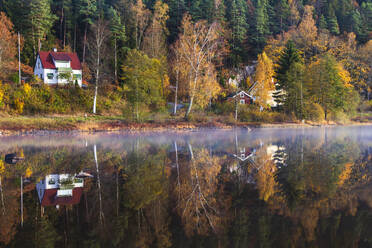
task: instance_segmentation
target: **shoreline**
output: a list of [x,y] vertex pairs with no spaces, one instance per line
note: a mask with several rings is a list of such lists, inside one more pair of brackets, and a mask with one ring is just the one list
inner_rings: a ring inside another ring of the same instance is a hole
[[178,120],[158,121],[160,122],[150,121],[142,123],[130,122],[119,118],[109,117],[87,118],[71,117],[14,117],[0,118],[0,135],[4,136],[17,135],[35,135],[59,133],[88,133],[111,132],[125,132],[129,133],[146,132],[165,132],[169,131],[176,132],[182,132],[204,130],[230,130],[237,127],[242,129],[273,128],[307,128],[326,127],[349,126],[367,126],[372,125],[372,122],[329,123],[294,122],[272,123],[266,123],[252,122],[232,124],[218,121],[196,122],[189,122]]

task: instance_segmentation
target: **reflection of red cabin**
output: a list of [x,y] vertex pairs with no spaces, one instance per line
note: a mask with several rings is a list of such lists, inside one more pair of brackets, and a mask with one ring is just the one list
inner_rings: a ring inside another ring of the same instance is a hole
[[233,156],[242,161],[244,161],[253,156],[254,156],[255,152],[255,149],[249,149],[251,148],[246,149],[245,147],[241,147],[237,152],[239,153],[237,154],[233,154]]
[[253,96],[250,95],[244,91],[241,91],[236,94],[232,95],[228,97],[228,100],[233,101],[235,101],[237,97],[237,100],[240,105],[241,104],[248,105],[253,104],[254,100],[255,100]]

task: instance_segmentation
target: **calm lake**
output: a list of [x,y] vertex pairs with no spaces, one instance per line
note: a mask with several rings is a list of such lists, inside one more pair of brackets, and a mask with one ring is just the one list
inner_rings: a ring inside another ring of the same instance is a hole
[[267,129],[220,131],[206,131],[175,133],[111,134],[64,134],[0,137],[0,247],[215,247],[372,247],[372,126],[352,127],[293,129]]

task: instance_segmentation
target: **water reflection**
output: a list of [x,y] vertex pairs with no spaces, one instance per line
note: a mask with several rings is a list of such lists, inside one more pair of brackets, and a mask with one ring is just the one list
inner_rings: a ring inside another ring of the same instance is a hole
[[84,179],[68,174],[51,174],[48,175],[38,183],[36,185],[36,192],[37,190],[40,205],[44,207],[49,206],[56,206],[58,209],[60,205],[73,205],[79,203],[83,191],[84,183]]
[[248,133],[243,131],[203,132],[180,134],[117,135],[9,137],[0,139],[0,151],[2,159],[9,153],[22,154],[23,159],[14,164],[0,164],[0,246],[19,247],[45,247],[232,247],[372,247],[372,189],[371,185],[372,165],[372,136],[371,127],[292,130],[259,130]]

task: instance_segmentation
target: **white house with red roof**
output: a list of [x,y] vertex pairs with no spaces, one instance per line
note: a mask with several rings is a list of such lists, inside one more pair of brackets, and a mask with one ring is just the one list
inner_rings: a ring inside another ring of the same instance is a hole
[[59,52],[55,49],[52,51],[40,51],[38,54],[34,70],[34,75],[38,77],[42,80],[47,84],[54,85],[58,84],[77,83],[81,88],[82,84],[82,66],[78,57],[76,53]]

